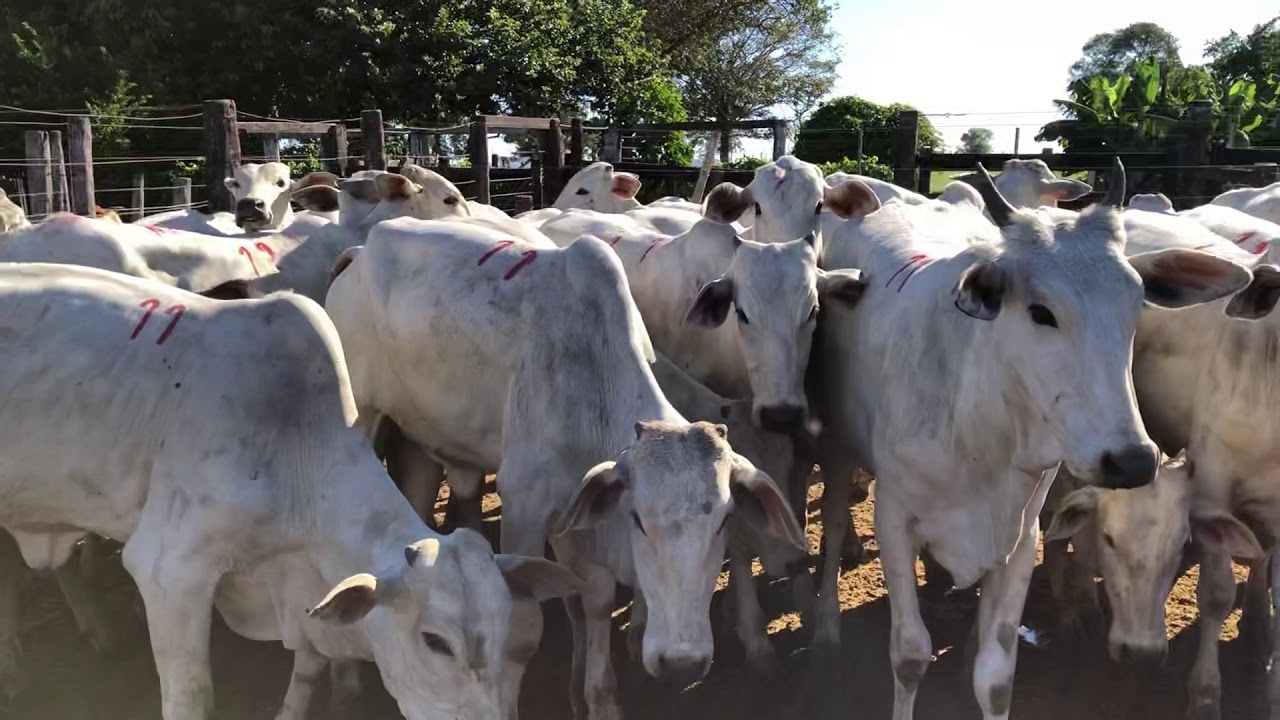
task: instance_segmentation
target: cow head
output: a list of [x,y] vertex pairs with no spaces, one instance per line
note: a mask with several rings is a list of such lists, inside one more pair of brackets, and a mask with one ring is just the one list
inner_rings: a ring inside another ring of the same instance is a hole
[[367,215],[362,223],[367,226],[398,217],[409,217],[426,220],[469,216],[471,211],[460,190],[444,177],[435,172],[417,165],[405,164],[399,173],[379,173],[375,176],[343,181],[341,190],[365,203],[376,202],[376,206]]
[[642,185],[639,177],[632,173],[615,171],[612,165],[606,162],[594,162],[573,175],[552,206],[560,210],[579,209],[588,209],[604,213],[622,213],[641,206],[636,197]]
[[[1012,159],[1005,162],[1002,171],[995,178],[995,186],[1012,206],[1020,208],[1056,207],[1058,202],[1079,199],[1093,190],[1091,185],[1076,180],[1056,177],[1042,160],[1028,160]],[[955,179],[977,185],[980,181],[978,173],[961,176]]]
[[1176,214],[1171,200],[1162,193],[1155,193],[1153,194],[1136,194],[1130,198],[1128,206],[1130,209],[1139,210],[1156,213],[1171,214]]
[[1194,508],[1188,467],[1183,457],[1162,464],[1152,484],[1125,492],[1086,487],[1069,494],[1060,504],[1045,536],[1045,541],[1073,539],[1078,551],[1087,546],[1096,557],[1112,613],[1108,647],[1114,661],[1163,659],[1167,651],[1165,601],[1182,565],[1184,553],[1193,543],[1200,552],[1250,562],[1261,559],[1263,552],[1252,532],[1228,513]]
[[636,441],[615,460],[592,468],[556,525],[557,534],[608,522],[629,538],[637,578],[649,611],[642,651],[644,668],[652,677],[682,685],[701,679],[709,668],[714,650],[708,609],[725,553],[725,528],[731,513],[750,514],[761,527],[802,549],[808,545],[786,499],[773,480],[731,449],[725,426],[702,422],[687,424],[644,422],[636,424]]
[[[767,431],[789,433],[802,428],[809,415],[804,389],[804,380],[820,305],[829,302],[839,302],[851,306],[857,302],[866,284],[857,269],[823,271],[817,265],[816,236],[812,231],[803,238],[785,243],[760,243],[734,238],[734,253],[727,274],[702,286],[684,321],[715,329],[727,321],[731,305],[734,311],[733,329],[744,357],[753,395],[752,412],[756,426]],[[867,188],[873,206],[880,206]]]
[[860,181],[849,179],[835,186],[828,186],[817,167],[789,155],[757,169],[751,183],[744,189],[730,183],[724,183],[717,187],[704,203],[704,216],[722,222],[740,221],[751,227],[752,239],[761,242],[776,242],[820,232],[820,218],[822,210],[826,209],[843,219],[871,212],[873,208],[869,205],[874,199],[876,208],[880,205],[874,194]]
[[1181,308],[1212,301],[1243,289],[1252,280],[1250,270],[1229,260],[1193,250],[1171,248],[1124,257],[1126,237],[1119,210],[1123,201],[1124,171],[1117,158],[1107,201],[1081,213],[1050,220],[1046,214],[1013,209],[980,165],[978,187],[1004,241],[974,247],[954,289],[954,307],[970,319],[988,325],[974,337],[988,357],[986,365],[974,371],[991,377],[1013,415],[1034,420],[1016,431],[1016,465],[1029,471],[1045,470],[1064,460],[1070,472],[1086,482],[1114,487],[1135,487],[1149,483],[1155,474],[1157,453],[1138,415],[1131,375],[1133,337],[1144,302],[1158,307]]
[[292,213],[290,203],[290,171],[287,165],[279,162],[271,162],[266,164],[247,163],[235,169],[232,176],[225,179],[224,183],[232,193],[235,201],[234,212],[237,225],[248,231],[278,229],[288,223],[287,219]]
[[582,582],[569,571],[543,558],[494,554],[485,538],[464,528],[446,537],[429,538],[392,552],[386,567],[373,574],[358,574],[339,583],[308,615],[316,620],[340,624],[364,621],[384,684],[408,720],[440,720],[444,718],[501,718],[515,715],[503,692],[514,597],[529,597],[539,601],[579,594]]

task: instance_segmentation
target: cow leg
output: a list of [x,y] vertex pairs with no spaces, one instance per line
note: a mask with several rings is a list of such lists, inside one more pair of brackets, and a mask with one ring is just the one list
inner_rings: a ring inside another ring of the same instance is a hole
[[388,433],[386,440],[386,461],[388,473],[421,518],[431,527],[436,527],[434,508],[444,476],[444,471],[441,465],[434,460],[418,445],[406,437],[398,427],[394,427]]
[[[499,541],[500,553],[545,557],[547,541],[556,507],[547,504],[546,500],[530,493],[530,489],[539,487],[532,480],[538,476],[539,468],[519,469],[509,462],[505,471],[498,474],[498,487],[503,500],[503,512]],[[544,621],[541,604],[532,597],[513,593],[512,622],[513,641],[508,649],[503,694],[503,702],[512,714],[516,712],[520,685],[526,668],[541,639]],[[561,552],[572,552],[567,543],[556,544],[553,539],[557,562],[568,566],[568,562],[562,559]],[[518,633],[519,641],[514,640]]]
[[572,638],[571,678],[570,687],[570,702],[574,720],[584,720],[589,716],[583,692],[585,687],[585,662],[587,649],[586,626],[586,617],[581,597],[565,598],[566,613],[569,619]]
[[312,648],[308,647],[304,649],[295,650],[292,675],[280,710],[275,716],[275,720],[305,720],[315,692],[315,688],[322,678],[328,660]]
[[359,714],[357,710],[360,696],[362,692],[362,684],[358,660],[331,660],[329,666],[330,688],[330,705],[333,716],[338,718],[354,716]]
[[161,694],[163,720],[205,720],[211,716],[213,699],[209,649],[213,602],[219,574],[209,563],[202,561],[209,551],[204,546],[218,534],[201,532],[198,527],[178,526],[180,518],[169,519],[151,506],[167,507],[170,499],[153,491],[137,530],[125,545],[122,557],[124,566],[136,583],[144,604]]
[[838,647],[840,643],[840,611],[838,595],[838,585],[841,566],[844,540],[850,524],[849,498],[850,494],[850,480],[853,470],[847,463],[827,463],[824,467],[824,473],[830,468],[829,478],[824,483],[822,503],[823,540],[825,554],[822,558],[820,585],[815,610],[814,644],[830,648]]
[[978,618],[977,651],[974,664],[973,688],[985,720],[1006,720],[1009,716],[1018,646],[1018,631],[1035,562],[1039,529],[1038,519],[1034,518],[1023,531],[1017,546],[1004,565],[988,572],[982,579]]
[[1269,591],[1268,570],[1270,566],[1270,557],[1251,564],[1246,584],[1240,623],[1240,637],[1249,647],[1251,653],[1255,653],[1260,657],[1270,656],[1273,641],[1271,637],[1271,604]]
[[733,592],[736,615],[736,632],[745,649],[747,662],[752,671],[764,677],[771,676],[776,666],[774,652],[766,631],[764,617],[752,571],[753,554],[744,538],[731,533],[729,545],[730,569],[730,585]]
[[[106,654],[114,645],[114,638],[110,625],[101,608],[90,595],[81,574],[77,563],[73,561],[56,567],[54,573],[62,593],[75,619],[80,634],[88,639],[94,650],[100,654]],[[80,552],[88,552],[90,548],[81,546]]]
[[[581,689],[589,720],[619,720],[623,718],[615,675],[611,663],[610,643],[612,627],[612,615],[617,581],[608,569],[591,562],[583,556],[571,537],[560,536],[551,540],[557,560],[568,567],[584,581],[584,589],[581,597],[583,616],[576,619],[570,612],[570,622],[583,622],[584,630],[574,629],[575,637],[581,632],[585,639],[582,677],[584,685]],[[578,694],[579,688],[570,688],[571,700]],[[580,649],[575,642],[575,653]],[[575,657],[574,666],[580,661]]]
[[1234,605],[1236,586],[1229,559],[1217,553],[1202,553],[1197,591],[1197,601],[1199,613],[1199,645],[1188,686],[1189,706],[1187,716],[1193,720],[1218,720],[1221,716],[1221,678],[1219,664],[1219,637],[1226,619]]
[[25,564],[14,540],[6,531],[0,530],[0,690],[9,698],[16,696],[22,685],[21,672],[22,645],[20,637],[19,590],[26,571]]
[[450,490],[449,502],[446,523],[451,527],[462,527],[481,532],[483,519],[482,506],[482,498],[485,476],[483,471],[468,467],[450,465],[447,469],[446,477]]
[[895,682],[893,720],[913,720],[914,704],[919,686],[932,660],[932,641],[921,615],[915,566],[919,544],[910,531],[910,520],[903,508],[887,497],[879,499],[875,508],[875,522],[881,553],[880,557],[889,597],[891,617],[890,656]]

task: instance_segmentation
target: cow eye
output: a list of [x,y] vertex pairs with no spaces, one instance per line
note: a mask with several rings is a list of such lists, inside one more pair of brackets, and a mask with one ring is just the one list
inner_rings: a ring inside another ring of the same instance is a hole
[[234,189],[239,189],[240,187],[240,183],[236,180],[232,180],[230,183],[230,187]]
[[812,322],[816,320],[819,312],[819,306],[815,304],[812,308],[808,316],[808,322]]
[[576,190],[575,195],[585,195],[589,194],[589,191],[585,188],[578,188],[580,189]]
[[458,196],[448,196],[442,201],[447,205],[453,206],[458,204],[459,200]]
[[636,511],[634,510],[630,513],[636,528],[640,531],[642,535],[648,535],[645,531],[642,523]]
[[1114,550],[1116,546],[1113,537],[1108,533],[1104,533],[1104,540],[1108,547]]
[[1034,304],[1029,306],[1028,310],[1032,320],[1035,324],[1050,327],[1057,328],[1058,324],[1055,317],[1052,312],[1042,305]]
[[276,182],[277,187],[282,188],[286,187],[286,182],[282,179]]
[[736,315],[739,322],[744,325],[749,324],[748,319],[744,311],[740,308],[735,308]]
[[454,657],[454,653],[448,642],[442,636],[428,632],[422,632],[422,638],[428,649],[437,654],[449,657]]

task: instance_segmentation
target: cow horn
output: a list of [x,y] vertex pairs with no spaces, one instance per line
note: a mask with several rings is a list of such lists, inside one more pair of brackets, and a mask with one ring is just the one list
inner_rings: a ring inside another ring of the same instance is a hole
[[1111,207],[1123,209],[1125,200],[1127,179],[1125,169],[1119,156],[1115,155],[1108,179],[1108,191],[1104,202]]
[[1007,226],[1011,221],[1014,209],[1007,200],[1003,197],[995,186],[989,173],[982,164],[978,162],[974,185],[982,197],[993,221],[999,227]]

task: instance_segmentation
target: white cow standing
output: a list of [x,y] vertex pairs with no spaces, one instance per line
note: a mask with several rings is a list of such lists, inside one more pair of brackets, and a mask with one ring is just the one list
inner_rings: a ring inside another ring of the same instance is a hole
[[[1152,481],[1157,451],[1142,427],[1130,382],[1130,348],[1143,302],[1178,308],[1209,301],[1243,288],[1251,279],[1247,268],[1203,253],[1176,249],[1124,258],[1124,231],[1113,207],[1098,206],[1051,226],[1034,213],[1014,210],[980,167],[978,188],[1003,237],[999,243],[978,242],[913,227],[906,206],[893,203],[845,224],[826,254],[827,267],[859,267],[871,280],[857,308],[824,314],[815,351],[815,399],[826,399],[820,457],[824,469],[844,478],[860,464],[877,477],[876,526],[892,615],[890,657],[895,677],[894,720],[908,720],[933,649],[916,597],[915,558],[926,547],[962,588],[982,582],[973,686],[985,719],[1008,718],[1016,658],[1018,626],[1035,557],[1039,510],[1048,487],[1042,475],[1062,461],[1081,478],[1111,487],[1136,487]],[[829,646],[839,642],[837,572],[825,572],[818,607],[817,640]],[[832,524],[847,523],[847,487],[837,482],[825,489],[823,515]],[[827,534],[827,553],[838,557],[842,527]],[[1113,175],[1111,187],[1124,188],[1123,169]],[[1111,195],[1108,205],[1119,207],[1124,197]]]
[[24,227],[29,225],[22,207],[10,200],[4,189],[0,188],[0,234]]
[[233,175],[224,180],[225,187],[233,194],[235,211],[209,214],[194,210],[178,210],[145,217],[138,221],[142,224],[211,235],[234,236],[248,232],[279,231],[300,222],[300,226],[292,229],[295,236],[301,236],[334,220],[332,212],[319,212],[310,210],[295,214],[290,203],[294,193],[314,184],[325,184],[337,187],[338,178],[330,173],[315,172],[296,182],[291,182],[289,167],[282,162],[270,162],[265,164],[247,163],[234,169]]
[[[281,640],[295,655],[293,674],[278,719],[302,719],[327,658],[376,660],[386,685],[407,718],[495,718],[505,711],[500,693],[514,594],[557,597],[576,592],[578,579],[541,558],[493,555],[483,537],[463,530],[445,538],[430,532],[398,493],[352,423],[356,413],[337,335],[318,305],[292,294],[228,303],[211,301],[171,287],[95,269],[43,264],[0,265],[0,315],[8,325],[0,340],[5,356],[30,360],[9,364],[1,378],[11,430],[0,441],[0,484],[7,502],[0,506],[0,525],[13,533],[29,566],[60,565],[78,537],[89,531],[124,542],[123,562],[143,598],[159,677],[164,720],[208,718],[213,697],[208,657],[211,615],[214,605],[233,630],[256,640]],[[75,391],[49,394],[50,385]],[[38,343],[42,354],[25,351]]]
[[[666,235],[677,235],[689,229],[696,221],[701,209],[698,205],[678,198],[663,198],[645,206],[635,198],[642,186],[638,176],[633,173],[615,171],[612,165],[606,162],[594,162],[573,175],[561,191],[553,205],[556,210],[584,209],[609,214],[625,214],[646,227]],[[550,212],[536,211],[543,215],[534,217],[544,221],[554,216]]]
[[1245,188],[1228,191],[1214,198],[1210,204],[1230,207],[1273,223],[1280,224],[1280,181],[1261,188]]
[[[399,219],[379,224],[334,281],[325,305],[344,340],[362,422],[384,415],[400,427],[412,453],[496,473],[503,504],[502,548],[541,552],[549,537],[558,559],[587,582],[581,605],[569,603],[575,642],[572,700],[577,714],[600,720],[622,717],[608,651],[616,583],[632,586],[647,606],[642,655],[645,669],[656,678],[693,681],[706,673],[713,654],[708,608],[725,550],[723,528],[731,510],[757,514],[760,523],[799,547],[805,541],[785,498],[770,478],[728,448],[725,428],[703,423],[688,425],[661,393],[645,358],[653,355],[619,260],[606,244],[588,236],[564,248],[539,249],[492,229],[452,222]],[[510,697],[518,692],[518,674],[537,648],[542,616],[537,606],[524,606],[518,621],[526,631],[511,647]]]

